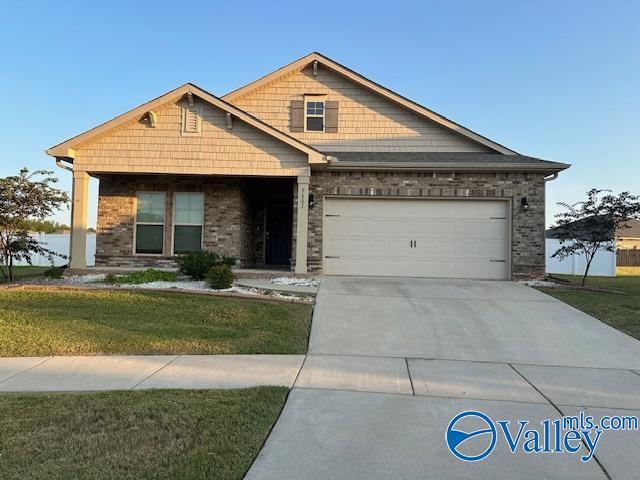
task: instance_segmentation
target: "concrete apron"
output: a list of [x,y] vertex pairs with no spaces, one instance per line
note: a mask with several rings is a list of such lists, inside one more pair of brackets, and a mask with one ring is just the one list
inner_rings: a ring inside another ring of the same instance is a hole
[[[577,454],[539,455],[508,451],[504,438],[488,458],[474,463],[462,462],[449,451],[445,441],[446,428],[453,417],[464,410],[479,410],[493,419],[528,420],[533,427],[543,419],[555,419],[581,411],[597,416],[622,414],[640,416],[640,343],[572,308],[532,289],[508,282],[454,282],[447,288],[432,282],[362,279],[352,282],[324,278],[317,298],[309,352],[277,424],[247,475],[247,479],[378,479],[573,478],[578,479],[633,478],[640,469],[640,434],[636,432],[606,432],[598,447],[595,458],[585,463],[579,457],[588,453],[584,443]],[[491,341],[503,326],[518,345]],[[464,325],[460,314],[471,314]],[[569,342],[569,354],[559,348]],[[584,341],[582,353],[576,346]],[[515,335],[519,328],[523,339]]]

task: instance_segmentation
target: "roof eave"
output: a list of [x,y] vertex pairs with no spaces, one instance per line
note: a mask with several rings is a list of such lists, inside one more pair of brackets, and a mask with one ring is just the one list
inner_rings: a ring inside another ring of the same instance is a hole
[[557,173],[570,167],[570,164],[550,162],[543,165],[534,165],[527,163],[512,163],[508,164],[500,163],[484,163],[482,164],[471,162],[395,162],[391,164],[387,162],[344,162],[332,160],[327,167],[330,170],[337,171],[341,170],[350,171],[364,170],[377,171],[446,171],[450,172],[455,171],[480,171],[501,172],[518,171],[546,173]]

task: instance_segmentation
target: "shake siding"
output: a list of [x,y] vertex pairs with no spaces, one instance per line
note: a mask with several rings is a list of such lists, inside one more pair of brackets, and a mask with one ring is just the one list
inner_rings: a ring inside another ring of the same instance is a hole
[[[467,139],[384,98],[319,65],[317,77],[313,77],[312,66],[303,70],[286,76],[233,101],[235,105],[278,129],[287,133],[320,150],[329,152],[350,151],[488,152],[492,152],[489,148]],[[326,94],[326,100],[339,102],[339,120],[337,133],[315,132],[290,132],[290,101],[303,99],[305,93]]]
[[256,175],[293,176],[305,171],[308,166],[308,160],[306,155],[259,130],[234,118],[232,130],[228,130],[225,112],[198,99],[203,105],[202,133],[198,137],[191,134],[182,135],[182,109],[184,99],[157,110],[157,125],[152,129],[147,122],[135,120],[83,145],[76,147],[75,168],[92,172],[164,173],[187,174]]

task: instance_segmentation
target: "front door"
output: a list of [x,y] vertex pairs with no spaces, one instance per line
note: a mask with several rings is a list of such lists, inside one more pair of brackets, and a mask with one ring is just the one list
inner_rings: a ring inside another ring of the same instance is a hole
[[275,198],[267,201],[265,213],[265,263],[268,265],[289,265],[291,256],[292,226],[292,205],[286,198],[280,199]]

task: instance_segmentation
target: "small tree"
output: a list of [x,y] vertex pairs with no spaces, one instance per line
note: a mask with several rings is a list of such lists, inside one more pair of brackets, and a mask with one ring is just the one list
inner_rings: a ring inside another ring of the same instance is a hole
[[587,200],[573,204],[557,203],[567,210],[556,215],[557,222],[555,232],[561,246],[551,257],[563,259],[575,253],[584,255],[587,261],[585,271],[581,283],[584,286],[592,262],[598,250],[603,249],[610,252],[614,251],[614,243],[615,233],[618,229],[628,227],[628,221],[640,217],[640,197],[625,191],[618,195],[607,194],[600,196],[604,192],[611,192],[608,190],[594,189],[587,191]]
[[57,189],[53,185],[59,180],[51,176],[53,172],[41,170],[31,173],[24,167],[18,175],[0,178],[0,257],[2,274],[8,281],[13,281],[13,263],[18,260],[24,260],[31,265],[31,254],[46,255],[51,261],[54,255],[67,258],[50,250],[28,234],[27,227],[32,220],[43,221],[61,207],[68,204],[69,200],[67,193]]

